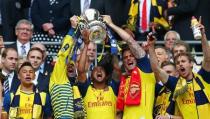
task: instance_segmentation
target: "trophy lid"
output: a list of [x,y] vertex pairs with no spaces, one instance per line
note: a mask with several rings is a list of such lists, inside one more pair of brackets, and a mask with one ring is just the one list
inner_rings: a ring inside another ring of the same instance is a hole
[[82,16],[86,21],[87,19],[87,22],[90,22],[95,20],[99,20],[100,16],[100,14],[98,10],[91,8],[86,10],[82,13],[81,17]]

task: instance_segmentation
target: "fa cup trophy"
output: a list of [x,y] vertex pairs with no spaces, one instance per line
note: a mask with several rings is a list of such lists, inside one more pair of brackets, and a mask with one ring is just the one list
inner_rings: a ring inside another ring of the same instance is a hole
[[90,41],[96,43],[102,43],[105,39],[107,34],[106,31],[106,25],[103,21],[103,19],[100,14],[98,10],[94,9],[88,9],[84,11],[80,17],[80,20],[79,25],[78,25],[80,30],[82,30],[86,28],[89,29],[90,33],[89,38]]

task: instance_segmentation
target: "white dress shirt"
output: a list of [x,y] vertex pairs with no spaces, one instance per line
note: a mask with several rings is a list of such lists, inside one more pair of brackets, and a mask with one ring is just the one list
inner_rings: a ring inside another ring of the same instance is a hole
[[[151,4],[151,0],[147,0],[147,4],[146,2],[147,8],[147,22],[149,26],[150,18],[150,14]],[[141,13],[143,8],[143,4],[145,0],[138,0],[140,1],[139,10],[140,15],[139,13],[140,16],[139,23],[141,23],[142,19],[142,14]],[[149,31],[149,27],[147,27],[147,31]],[[141,32],[142,32],[141,28],[140,31]],[[140,27],[141,27],[141,26],[140,25]]]
[[[83,13],[83,11],[85,0],[80,0],[80,5],[81,13]],[[89,4],[91,4],[91,0],[87,0],[89,1]]]
[[32,81],[34,85],[37,85],[38,83],[38,78],[40,71],[38,69],[35,73],[35,79]]
[[18,56],[22,56],[22,51],[21,53],[22,47],[20,46],[24,45],[25,46],[26,54],[27,56],[29,49],[30,51],[30,42],[25,43],[27,44],[21,44],[17,39],[17,46]]

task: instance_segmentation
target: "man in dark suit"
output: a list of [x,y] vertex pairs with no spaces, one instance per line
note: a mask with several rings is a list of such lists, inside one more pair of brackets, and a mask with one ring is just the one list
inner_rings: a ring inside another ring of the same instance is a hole
[[[70,16],[69,7],[69,0],[34,0],[31,8],[31,12],[32,22],[34,25],[35,34],[37,32],[45,34],[47,34],[50,36],[60,35],[64,35],[67,33],[70,26],[69,20]],[[45,40],[46,42],[46,39]]]
[[[7,77],[4,82],[4,89],[6,88],[6,84],[7,85],[9,86],[9,90],[8,90],[8,86],[6,90],[3,91],[17,91],[16,90],[18,87],[20,83],[19,79],[18,79],[16,71],[15,71],[17,63],[18,57],[17,51],[15,49],[11,48],[7,48],[3,51],[2,55],[2,59],[1,60],[2,66],[1,73],[6,77]],[[7,82],[7,84],[5,83]]]
[[182,40],[191,40],[195,39],[193,37],[192,31],[190,27],[191,27],[191,19],[198,7],[200,2],[204,0],[176,0],[176,3],[177,5],[168,9],[165,11],[165,15],[168,16],[174,15],[172,27],[173,30],[177,31],[180,35]]
[[169,29],[169,25],[167,21],[163,16],[163,11],[167,8],[167,4],[166,0],[129,0],[129,1],[126,6],[130,6],[128,14],[129,16],[127,23],[124,27],[127,32],[134,37],[135,37],[135,40],[142,41],[144,41],[145,40],[148,33],[152,31],[154,32],[154,28],[157,35],[157,39],[159,40],[163,40],[163,37],[166,31],[167,30]]
[[36,73],[35,80],[34,78],[33,82],[37,87],[40,90],[38,91],[43,91],[48,92],[49,82],[49,77],[41,73],[39,69],[41,65],[43,62],[44,55],[42,50],[40,48],[34,47],[30,49],[28,53],[27,58],[32,65],[35,70],[35,75]]
[[16,37],[15,32],[15,26],[17,22],[21,19],[27,19],[28,16],[26,12],[29,7],[30,7],[31,1],[32,0],[1,0],[1,6],[2,24],[3,32],[3,36],[6,42],[7,41],[15,41]]
[[201,16],[202,17],[202,21],[201,21],[204,26],[205,26],[205,30],[207,38],[208,39],[210,39],[210,22],[209,24],[210,18],[210,12],[206,12],[209,11],[210,4],[210,0],[199,0],[199,3],[197,8],[194,14],[195,17],[198,18]]
[[29,21],[25,19],[23,19],[19,21],[18,22],[15,28],[15,31],[17,38],[16,42],[5,47],[11,47],[17,50],[18,52],[18,56],[26,56],[31,46],[30,40],[31,40],[33,33],[33,24]]

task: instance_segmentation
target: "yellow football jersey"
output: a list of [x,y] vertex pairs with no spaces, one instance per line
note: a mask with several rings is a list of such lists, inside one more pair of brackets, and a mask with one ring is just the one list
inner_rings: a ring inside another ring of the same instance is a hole
[[18,116],[19,118],[28,119],[32,119],[33,104],[34,100],[34,94],[32,91],[31,93],[20,91],[20,99],[18,111]]
[[85,107],[87,112],[87,119],[115,119],[116,113],[116,97],[112,88],[109,86],[107,91],[103,90],[96,89],[91,86],[89,86],[85,97],[84,98]]
[[[123,111],[124,111],[123,115],[123,119],[153,119],[153,107],[155,94],[155,85],[156,81],[153,73],[145,73],[141,71],[140,73],[141,75],[141,85],[142,93],[140,105],[134,106],[125,106]],[[126,94],[127,94],[129,83],[130,78],[128,79],[126,79],[125,95]]]

